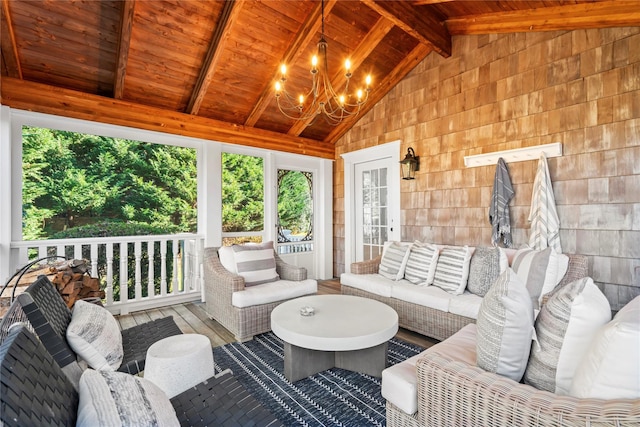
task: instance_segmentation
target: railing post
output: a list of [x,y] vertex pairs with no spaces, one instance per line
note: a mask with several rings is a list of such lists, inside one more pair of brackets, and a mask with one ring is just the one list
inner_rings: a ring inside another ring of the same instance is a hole
[[161,295],[166,297],[167,291],[167,287],[166,266],[167,244],[167,239],[160,240],[161,267]]
[[148,266],[148,280],[147,284],[149,297],[154,297],[155,295],[154,267],[155,249],[155,240],[151,240],[147,242]]
[[106,267],[107,271],[106,284],[106,294],[107,306],[113,305],[113,247],[113,243],[107,243],[105,248],[107,265]]
[[141,258],[142,252],[141,247],[142,245],[140,241],[136,241],[134,244],[135,266],[135,276],[134,280],[135,288],[135,299],[138,300],[142,298],[141,281]]

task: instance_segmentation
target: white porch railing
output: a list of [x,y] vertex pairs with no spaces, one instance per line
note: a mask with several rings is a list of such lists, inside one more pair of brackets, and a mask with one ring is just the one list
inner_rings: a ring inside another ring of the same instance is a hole
[[55,255],[76,259],[86,259],[90,264],[90,274],[94,277],[99,277],[106,294],[104,304],[113,314],[121,314],[191,301],[201,300],[202,280],[202,267],[204,240],[203,236],[191,234],[91,238],[11,242],[11,271],[14,271],[34,259]]

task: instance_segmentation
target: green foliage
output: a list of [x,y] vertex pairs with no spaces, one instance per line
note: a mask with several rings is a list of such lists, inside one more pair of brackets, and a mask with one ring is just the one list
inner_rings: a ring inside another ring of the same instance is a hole
[[192,149],[41,128],[23,127],[23,235],[26,240],[45,238],[56,232],[50,225],[53,219],[63,219],[66,230],[75,228],[77,218],[94,218],[88,222],[98,222],[109,219],[151,224],[155,234],[166,234],[170,232],[195,232],[197,219],[197,185],[196,152]]
[[51,236],[52,239],[60,239],[79,238],[84,237],[88,238],[95,237],[129,236],[146,235],[171,234],[178,231],[178,226],[169,226],[169,229],[155,225],[140,223],[131,223],[108,221],[103,221],[98,223],[77,227],[56,233]]
[[293,234],[305,234],[311,230],[312,218],[312,200],[311,183],[307,178],[304,173],[297,171],[281,171],[278,189],[278,211],[279,221],[281,228],[291,230]]
[[264,227],[264,191],[263,158],[227,153],[222,153],[222,213],[223,231],[231,232],[261,231]]

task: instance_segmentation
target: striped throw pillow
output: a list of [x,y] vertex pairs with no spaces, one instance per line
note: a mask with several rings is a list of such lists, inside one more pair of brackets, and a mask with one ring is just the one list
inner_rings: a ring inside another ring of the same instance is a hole
[[608,300],[590,278],[586,277],[573,282],[552,292],[548,300],[542,307],[535,323],[536,341],[533,346],[527,368],[524,374],[524,382],[537,388],[561,395],[569,394],[576,370],[584,356],[589,350],[593,339],[598,332],[611,318],[611,309]]
[[433,284],[448,292],[457,295],[461,295],[466,287],[469,274],[469,268],[472,251],[467,245],[463,247],[446,247],[441,250],[437,262]]
[[180,426],[175,410],[166,394],[157,386],[150,381],[143,378],[120,372],[95,371],[88,368],[81,377],[79,384],[79,400],[77,426]]
[[245,279],[245,286],[250,286],[277,281],[279,276],[276,270],[276,265],[274,253],[273,240],[256,245],[232,245],[233,248],[237,274],[241,276]]
[[379,274],[386,278],[396,281],[402,279],[404,276],[404,272],[411,245],[409,244],[402,244],[398,242],[393,242],[385,247],[379,267]]
[[411,247],[404,274],[405,279],[414,284],[421,285],[432,285],[435,273],[435,267],[437,262],[439,251],[435,245],[425,244],[416,240]]
[[535,309],[539,309],[543,296],[552,291],[562,278],[557,278],[558,274],[558,254],[551,248],[549,247],[543,250],[536,250],[528,248],[519,249],[514,256],[512,263],[512,268],[520,278],[524,281],[529,292]]
[[482,300],[476,324],[476,348],[477,366],[487,371],[505,376],[519,382],[524,374],[530,353],[534,319],[533,308],[529,295],[524,285],[517,275],[510,268],[501,274]]

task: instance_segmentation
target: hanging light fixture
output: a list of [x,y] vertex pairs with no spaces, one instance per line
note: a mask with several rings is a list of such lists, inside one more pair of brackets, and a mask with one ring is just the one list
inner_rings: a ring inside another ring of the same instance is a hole
[[285,85],[287,69],[286,65],[282,64],[280,70],[280,78],[275,85],[275,95],[279,110],[287,117],[294,120],[308,121],[317,116],[322,115],[329,124],[336,125],[346,118],[358,115],[362,107],[366,102],[369,96],[371,81],[371,75],[366,76],[364,89],[359,89],[353,94],[348,93],[350,80],[352,76],[350,59],[346,60],[344,65],[346,82],[342,91],[337,91],[331,84],[328,71],[327,50],[327,43],[324,36],[324,0],[322,0],[321,38],[318,43],[317,55],[313,56],[311,63],[312,84],[309,91],[296,97],[287,92]]
[[402,178],[406,180],[411,180],[415,178],[415,172],[419,170],[419,156],[416,156],[414,151],[410,146],[404,159],[400,162],[401,166]]

